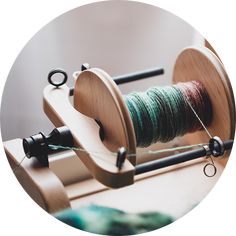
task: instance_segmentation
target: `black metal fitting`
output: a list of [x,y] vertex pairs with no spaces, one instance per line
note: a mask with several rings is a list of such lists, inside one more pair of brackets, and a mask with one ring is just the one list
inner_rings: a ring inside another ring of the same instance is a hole
[[125,147],[121,147],[121,149],[120,147],[117,153],[117,156],[116,165],[120,171],[120,169],[121,169],[126,158],[126,152],[127,154],[126,149]]
[[81,67],[81,71],[84,71],[90,69],[90,65],[87,63],[83,63]]
[[105,137],[105,134],[103,126],[100,120],[96,119],[95,120],[99,127],[99,134],[101,141],[104,141]]
[[47,136],[46,136],[41,132],[35,135],[33,135],[28,138],[24,138],[23,141],[23,148],[25,153],[28,158],[34,157],[37,158],[40,163],[44,166],[49,166],[48,155],[49,154],[54,151],[48,146],[51,145],[56,145],[69,147],[73,147],[73,138],[69,129],[65,126],[57,128],[56,128]]
[[211,156],[212,155],[215,157],[223,156],[225,149],[223,141],[217,136],[215,136],[209,140],[209,148],[211,152]]

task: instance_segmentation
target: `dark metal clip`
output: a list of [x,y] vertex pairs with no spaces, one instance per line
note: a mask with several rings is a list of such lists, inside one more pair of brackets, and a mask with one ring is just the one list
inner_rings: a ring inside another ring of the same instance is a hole
[[224,154],[225,149],[223,141],[217,136],[212,137],[209,141],[209,148],[211,152],[211,155],[215,157],[223,156]]
[[120,171],[120,169],[121,169],[126,158],[126,152],[127,154],[126,149],[125,147],[121,147],[121,149],[120,147],[117,153],[117,156],[116,165]]

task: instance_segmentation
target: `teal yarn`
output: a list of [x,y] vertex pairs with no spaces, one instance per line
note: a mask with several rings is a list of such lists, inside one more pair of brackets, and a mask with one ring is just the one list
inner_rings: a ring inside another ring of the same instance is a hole
[[197,81],[190,81],[192,82],[180,83],[174,85],[162,87],[153,87],[144,92],[134,92],[124,96],[124,100],[128,108],[134,127],[137,145],[139,147],[146,147],[157,142],[167,142],[178,136],[181,136],[187,133],[203,129],[202,126],[193,112],[189,104],[190,103],[193,108],[206,126],[210,125],[212,118],[212,108],[209,96],[203,85]]
[[113,208],[96,205],[89,205],[76,209],[68,209],[59,212],[54,215],[57,219],[71,226],[84,231],[97,234],[104,235],[114,235],[118,236],[125,235],[130,235],[139,234],[152,231],[158,229],[167,225],[173,222],[174,218],[169,215],[158,212],[131,213],[126,212]]

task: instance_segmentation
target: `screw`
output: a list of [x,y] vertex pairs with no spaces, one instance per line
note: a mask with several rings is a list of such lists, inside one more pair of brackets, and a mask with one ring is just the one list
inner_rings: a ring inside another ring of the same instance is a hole
[[90,65],[87,63],[83,63],[81,67],[81,71],[87,70],[90,69]]

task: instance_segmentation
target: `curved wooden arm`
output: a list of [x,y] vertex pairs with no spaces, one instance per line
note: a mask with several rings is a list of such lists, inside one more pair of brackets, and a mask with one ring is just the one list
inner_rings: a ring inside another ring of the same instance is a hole
[[53,213],[70,207],[70,203],[64,187],[60,180],[58,178],[48,167],[44,167],[34,158],[28,159],[26,157],[19,167],[20,160],[21,161],[25,154],[24,153],[21,139],[15,139],[10,141],[4,142],[4,147],[7,157],[12,168],[18,180],[22,186],[25,190],[30,196],[36,202],[44,209],[49,213]]

